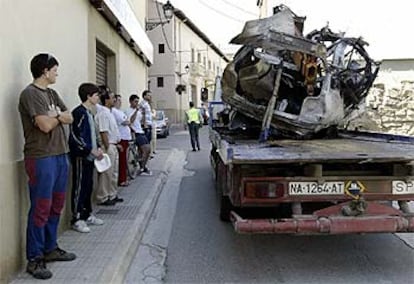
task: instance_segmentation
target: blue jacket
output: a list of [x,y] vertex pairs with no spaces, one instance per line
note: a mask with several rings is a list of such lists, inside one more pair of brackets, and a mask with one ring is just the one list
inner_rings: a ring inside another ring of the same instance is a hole
[[[92,143],[91,130],[88,118],[88,110],[81,104],[75,108],[72,112],[73,122],[70,127],[69,144],[70,152],[71,156],[82,157],[86,158],[91,152],[92,148]],[[94,134],[97,131],[93,131]]]

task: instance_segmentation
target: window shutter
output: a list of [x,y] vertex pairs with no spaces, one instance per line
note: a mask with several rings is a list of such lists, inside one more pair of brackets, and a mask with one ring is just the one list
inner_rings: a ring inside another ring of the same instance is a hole
[[96,84],[99,85],[107,85],[108,81],[107,74],[108,65],[107,61],[107,57],[105,53],[101,50],[100,49],[96,49]]

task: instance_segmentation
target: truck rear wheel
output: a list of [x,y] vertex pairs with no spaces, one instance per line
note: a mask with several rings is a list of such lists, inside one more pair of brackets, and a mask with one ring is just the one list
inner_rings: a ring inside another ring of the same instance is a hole
[[228,196],[221,196],[220,207],[220,220],[225,222],[229,222],[230,220],[230,213],[233,207],[230,200]]

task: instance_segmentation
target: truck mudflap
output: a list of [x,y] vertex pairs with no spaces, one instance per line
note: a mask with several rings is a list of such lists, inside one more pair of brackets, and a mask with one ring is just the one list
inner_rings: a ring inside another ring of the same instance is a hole
[[404,214],[399,210],[392,207],[373,202],[368,202],[366,210],[363,214],[356,216],[345,216],[341,213],[343,207],[348,205],[349,201],[341,204],[335,205],[315,212],[311,215],[293,215],[292,218],[272,219],[244,219],[235,212],[231,210],[230,217],[236,232],[242,233],[285,234],[311,235],[324,234],[340,234],[363,233],[384,233],[407,232],[414,232],[414,214]]

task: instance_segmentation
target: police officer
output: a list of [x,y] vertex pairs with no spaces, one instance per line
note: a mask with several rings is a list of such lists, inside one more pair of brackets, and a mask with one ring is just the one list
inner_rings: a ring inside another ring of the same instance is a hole
[[193,102],[190,102],[189,105],[190,109],[186,112],[186,118],[190,135],[192,150],[192,151],[196,151],[196,146],[198,151],[200,151],[199,134],[199,128],[201,127],[201,123],[202,119],[199,109],[195,108]]

